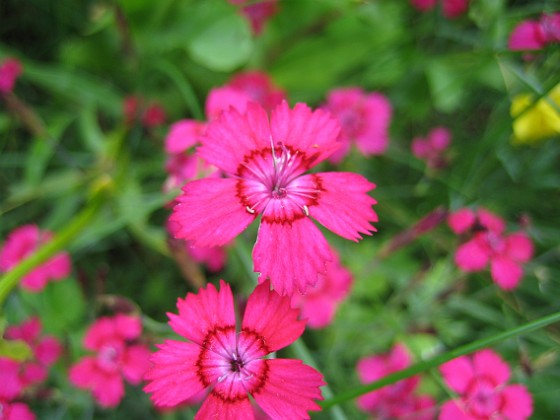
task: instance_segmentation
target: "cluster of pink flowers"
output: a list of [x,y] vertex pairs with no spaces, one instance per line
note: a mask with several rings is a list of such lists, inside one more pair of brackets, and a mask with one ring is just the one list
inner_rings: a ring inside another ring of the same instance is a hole
[[246,18],[250,25],[254,35],[260,35],[266,22],[278,12],[278,0],[259,0],[255,1],[251,0],[229,0],[230,3],[239,7],[240,13]]
[[6,58],[0,65],[0,93],[4,94],[8,93],[12,91],[15,85],[17,79],[22,72],[22,65],[17,59],[13,58]]
[[[13,230],[8,236],[3,246],[0,250],[0,272],[8,272],[23,260],[30,256],[41,246],[48,242],[52,237],[52,233],[48,231],[41,231],[38,226],[29,224],[21,226]],[[60,280],[65,278],[70,274],[71,268],[71,261],[69,255],[65,252],[61,252],[42,264],[38,266],[25,276],[23,278],[21,282],[22,287],[28,291],[37,292],[42,290],[50,280]]]
[[510,378],[510,368],[497,353],[489,349],[485,349],[470,356],[462,356],[444,364],[439,368],[448,387],[457,394],[457,398],[446,402],[442,405],[439,420],[464,420],[497,419],[526,420],[532,413],[532,399],[530,394],[524,386],[519,384],[506,385]]
[[123,112],[125,124],[129,126],[133,125],[136,121],[140,121],[143,126],[147,128],[152,128],[160,126],[164,124],[166,120],[166,114],[164,109],[158,102],[151,102],[145,105],[145,100],[138,96],[126,96],[123,101]]
[[[466,12],[468,8],[469,4],[469,0],[441,0],[442,13],[445,17],[450,19],[455,18]],[[428,11],[432,9],[437,5],[439,0],[410,0],[410,3],[417,9],[421,11]]]
[[86,349],[95,353],[94,355],[86,356],[70,369],[69,376],[70,382],[80,388],[90,390],[100,405],[104,407],[113,407],[119,404],[124,394],[124,387],[123,378],[130,383],[136,385],[140,383],[149,366],[150,351],[147,345],[139,341],[142,331],[142,324],[140,318],[136,316],[122,314],[118,314],[112,317],[102,317],[95,321],[86,332],[83,343]]
[[178,299],[178,315],[168,313],[170,325],[176,333],[186,338],[188,342],[166,340],[152,357],[153,366],[145,376],[149,382],[145,389],[158,407],[174,407],[205,390],[209,392],[196,417],[201,419],[218,416],[222,418],[254,418],[254,411],[249,396],[256,402],[262,411],[272,418],[308,418],[307,411],[320,409],[314,401],[321,399],[320,386],[324,385],[321,374],[298,360],[273,358],[269,360],[266,356],[292,343],[304,332],[305,322],[297,320],[298,311],[290,307],[290,299],[271,290],[268,280],[256,287],[247,302],[240,329],[236,329],[236,316],[232,292],[228,284],[221,280],[219,291],[211,284],[200,290],[197,295],[189,293],[185,299]]
[[517,287],[523,275],[523,264],[529,261],[533,254],[533,245],[528,235],[521,231],[508,234],[505,234],[505,221],[498,216],[484,208],[474,211],[466,207],[450,214],[448,221],[449,225],[456,234],[467,235],[467,241],[460,245],[455,254],[455,261],[458,267],[467,272],[481,271],[490,263],[492,278],[499,287],[505,290],[511,290]]
[[[519,23],[511,32],[508,42],[509,49],[514,51],[539,50],[550,44],[560,42],[560,12],[553,14],[543,14],[539,20],[525,20]],[[523,57],[530,60],[534,55],[528,54]]]
[[366,93],[361,88],[341,88],[332,90],[328,95],[326,103],[323,108],[331,112],[337,119],[341,127],[339,137],[340,147],[332,153],[328,160],[334,163],[339,163],[350,151],[351,144],[355,142],[357,147],[363,155],[367,156],[383,154],[389,145],[389,127],[392,115],[392,105],[385,96],[378,92]]
[[428,167],[435,168],[440,168],[446,166],[446,161],[443,155],[445,151],[448,147],[451,141],[451,133],[446,127],[436,127],[429,132],[426,138],[417,137],[413,139],[411,146],[411,150],[414,156],[420,159],[425,160]]
[[18,325],[8,326],[3,337],[7,340],[20,340],[28,346],[31,356],[21,362],[4,357],[0,357],[0,418],[19,420],[35,419],[34,415],[25,403],[16,401],[22,396],[24,392],[46,380],[50,366],[58,360],[62,351],[62,347],[56,337],[41,335],[42,326],[38,318],[33,317]]
[[[420,377],[414,376],[383,388],[366,394],[358,398],[357,403],[362,410],[381,420],[391,419],[412,418],[420,420],[430,420],[434,418],[435,412],[435,402],[431,397],[424,395],[417,395],[416,391],[420,381]],[[403,369],[411,365],[411,358],[406,348],[400,344],[396,344],[387,354],[371,356],[362,359],[358,362],[357,369],[362,383],[370,383]]]

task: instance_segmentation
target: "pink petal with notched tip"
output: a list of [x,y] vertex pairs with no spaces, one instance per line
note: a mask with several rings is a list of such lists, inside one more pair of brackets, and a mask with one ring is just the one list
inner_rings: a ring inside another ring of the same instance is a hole
[[460,402],[457,400],[451,400],[446,402],[442,405],[438,419],[439,420],[477,420],[477,418],[466,413],[462,407],[460,406]]
[[465,356],[462,356],[447,362],[440,366],[440,371],[447,385],[454,391],[460,394],[462,394],[466,392],[468,386],[475,376],[474,368],[469,358]]
[[140,383],[150,366],[150,362],[149,361],[151,354],[150,350],[144,345],[131,345],[123,350],[121,362],[121,367],[123,375],[127,381],[133,384],[137,384]]
[[524,233],[518,232],[519,233],[514,233],[505,237],[505,248],[504,254],[510,258],[516,261],[521,262],[527,262],[532,258],[534,250],[533,244],[530,238]]
[[236,192],[238,180],[231,178],[226,179],[220,178],[207,178],[190,182],[183,188],[184,194],[177,198],[178,204],[174,207],[173,212],[169,220],[174,226],[174,234],[178,238],[192,241],[193,245],[203,247],[222,246],[228,243],[240,233],[254,220],[256,215],[249,213],[242,204]]
[[45,337],[38,343],[36,347],[34,352],[37,359],[42,363],[47,366],[52,364],[59,358],[62,351],[62,346],[56,338],[52,337]]
[[198,376],[198,368],[196,365],[201,349],[199,345],[190,343],[167,340],[163,344],[159,345],[159,350],[151,356],[152,368],[147,372],[144,378],[150,382],[143,390],[152,394],[151,399],[157,407],[173,407],[194,396],[206,388]]
[[477,271],[484,269],[488,263],[489,257],[487,250],[481,247],[479,241],[475,238],[459,246],[455,255],[455,262],[459,268],[466,272]]
[[195,420],[213,420],[217,419],[222,420],[250,420],[254,419],[254,413],[248,397],[241,398],[230,401],[225,400],[211,393],[210,393],[195,416]]
[[527,20],[519,23],[512,31],[508,40],[508,48],[513,51],[526,50],[538,50],[544,47],[546,43],[544,34],[540,23],[536,21]]
[[199,155],[205,160],[227,173],[235,174],[245,158],[255,151],[271,148],[271,132],[267,113],[262,107],[255,103],[249,102],[246,112],[242,114],[233,108],[226,112],[222,112],[219,117],[208,125],[205,134],[201,139],[202,146],[198,148]]
[[268,366],[267,380],[262,387],[252,395],[256,402],[267,415],[273,418],[284,419],[309,419],[308,411],[321,410],[314,400],[322,400],[320,386],[324,385],[322,375],[314,369],[304,364],[299,360],[279,359],[265,360]]
[[476,376],[483,376],[488,379],[491,379],[495,386],[499,386],[507,382],[510,377],[510,368],[497,353],[489,349],[485,349],[475,353],[473,356],[473,363],[474,371]]
[[142,327],[142,323],[141,319],[137,316],[128,315],[122,314],[118,314],[110,320],[114,323],[115,332],[121,337],[126,340],[133,340],[137,338],[141,335]]
[[529,418],[533,411],[533,402],[531,394],[528,391],[523,385],[515,384],[506,387],[502,392],[503,403],[501,411],[502,415],[509,420],[525,420]]
[[479,221],[482,226],[491,231],[499,235],[503,233],[505,229],[505,221],[500,217],[484,208],[479,208],[477,212],[477,216]]
[[448,223],[453,232],[457,234],[462,234],[466,232],[474,226],[476,219],[476,215],[471,209],[467,208],[463,208],[459,210],[450,214],[448,218]]
[[233,302],[233,297],[230,286],[221,279],[219,292],[214,285],[210,284],[204,289],[200,289],[198,294],[188,293],[185,299],[178,299],[177,306],[179,311],[178,315],[167,313],[170,320],[169,324],[178,334],[202,346],[204,340],[209,332],[213,331],[217,327],[222,328],[235,326],[236,323]]
[[523,275],[523,269],[519,264],[506,257],[500,256],[494,256],[491,261],[491,274],[493,279],[499,287],[505,290],[511,290],[517,287]]
[[310,207],[309,211],[311,216],[324,226],[335,233],[347,239],[357,241],[362,238],[360,234],[371,235],[376,229],[369,223],[378,221],[377,215],[371,207],[377,202],[366,193],[376,187],[375,185],[359,174],[340,172],[326,172],[317,174],[301,176],[302,180],[312,176],[318,180],[321,190],[315,206]]
[[328,112],[320,109],[313,111],[305,104],[299,103],[291,110],[287,103],[283,102],[272,111],[270,123],[271,135],[276,146],[278,142],[304,153],[307,161],[307,168],[311,168],[327,158],[341,146],[338,140],[340,128],[338,121]]
[[199,143],[200,137],[206,124],[199,121],[185,119],[178,121],[171,125],[168,133],[165,139],[165,152],[169,154],[176,154],[184,152]]
[[250,330],[255,332],[262,337],[268,351],[260,356],[275,351],[287,346],[296,340],[303,332],[305,328],[305,321],[298,321],[299,310],[291,308],[289,298],[280,296],[276,291],[270,291],[270,281],[266,281],[256,287],[254,291],[250,296],[248,300],[243,319],[242,330]]
[[253,250],[254,271],[260,273],[259,279],[260,283],[269,278],[275,290],[282,295],[291,295],[297,291],[304,293],[309,285],[316,285],[318,273],[326,271],[325,263],[333,258],[328,243],[320,231],[309,218],[304,216],[291,222],[279,223],[271,223],[264,220],[260,224],[256,243]]

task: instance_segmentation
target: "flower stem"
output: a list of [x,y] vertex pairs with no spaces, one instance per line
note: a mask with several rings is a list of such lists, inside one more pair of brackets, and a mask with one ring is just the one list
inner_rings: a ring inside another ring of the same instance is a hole
[[332,398],[324,400],[320,404],[324,409],[328,409],[339,404],[383,387],[413,376],[439,366],[444,363],[456,358],[496,344],[507,339],[529,333],[547,326],[556,322],[560,322],[560,311],[498,334],[469,343],[427,360],[419,362],[407,368],[384,377],[376,381],[339,394]]
[[21,279],[35,268],[49,259],[58,252],[62,250],[78,235],[86,228],[101,207],[103,201],[102,197],[104,187],[101,187],[90,200],[86,208],[84,209],[48,242],[27,258],[22,261],[12,269],[0,278],[0,309],[9,294],[18,284]]

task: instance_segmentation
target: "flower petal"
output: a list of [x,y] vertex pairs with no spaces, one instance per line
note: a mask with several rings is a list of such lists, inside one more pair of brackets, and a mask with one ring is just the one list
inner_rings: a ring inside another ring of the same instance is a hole
[[392,107],[390,101],[383,95],[375,92],[366,95],[363,105],[363,126],[356,138],[356,144],[358,148],[363,154],[368,155],[383,154],[387,148],[389,143],[389,134],[388,132],[392,114]]
[[201,348],[195,344],[168,340],[159,346],[159,350],[152,355],[151,360],[153,364],[152,368],[146,373],[145,379],[149,381],[148,385],[144,387],[144,391],[152,394],[151,398],[155,405],[159,407],[173,407],[192,397],[206,388],[198,375],[198,368],[196,365]]
[[320,109],[313,111],[305,104],[301,103],[296,104],[291,110],[286,102],[283,102],[273,110],[270,123],[272,138],[276,145],[279,142],[294,149],[305,154],[305,158],[308,162],[308,168],[312,167],[327,158],[341,146],[338,140],[340,128],[338,121],[328,112]]
[[291,309],[289,297],[281,296],[275,291],[270,289],[270,281],[266,281],[256,287],[254,291],[249,297],[243,319],[242,329],[242,333],[250,331],[255,333],[262,337],[263,341],[268,351],[260,356],[280,349],[294,342],[303,332],[306,322],[297,320],[299,313],[299,309]]
[[235,315],[233,303],[233,297],[230,286],[221,279],[219,292],[214,285],[210,284],[204,289],[200,289],[199,294],[188,293],[185,299],[178,299],[177,306],[179,311],[178,315],[170,313],[167,314],[170,319],[169,323],[175,332],[196,343],[202,345],[208,334],[217,328],[235,328]]
[[521,232],[517,232],[512,234],[505,237],[505,241],[506,247],[505,254],[512,259],[519,262],[527,262],[532,258],[534,250],[533,244],[530,238],[525,234]]
[[272,223],[263,219],[259,228],[257,239],[253,252],[254,270],[260,273],[259,281],[270,279],[275,290],[282,295],[292,295],[296,289],[304,293],[309,285],[316,285],[318,272],[325,273],[325,263],[333,258],[328,243],[318,228],[307,217],[294,220],[290,223]]
[[4,357],[0,357],[0,385],[0,400],[10,400],[16,398],[21,392],[24,385],[19,375],[20,364],[15,361]]
[[462,395],[466,390],[470,382],[474,377],[475,373],[473,369],[473,366],[469,358],[465,356],[462,356],[447,362],[440,366],[440,371],[447,385],[454,391]]
[[482,270],[488,264],[489,258],[488,254],[485,249],[481,247],[479,241],[475,238],[458,247],[458,248],[455,254],[455,262],[460,269],[467,272]]
[[219,117],[208,125],[205,133],[201,140],[202,145],[198,150],[199,155],[209,163],[216,166],[225,172],[232,174],[236,173],[246,157],[256,150],[260,150],[271,147],[271,135],[267,113],[262,107],[255,103],[247,103],[246,113],[242,114],[237,110],[233,108],[221,113]]
[[175,154],[183,152],[197,144],[200,136],[204,130],[205,124],[199,121],[186,119],[178,121],[171,125],[168,133],[165,139],[165,151],[169,154]]
[[475,375],[485,377],[492,380],[495,386],[497,387],[507,382],[510,377],[510,368],[497,353],[490,349],[485,349],[475,353],[473,357],[473,363]]
[[175,226],[174,234],[178,238],[190,240],[196,246],[204,247],[221,246],[227,244],[241,232],[255,219],[256,215],[250,214],[243,205],[236,193],[237,179],[231,179],[207,178],[190,182],[183,188],[184,194],[177,198],[178,203],[174,208],[170,220]]
[[96,382],[93,386],[93,396],[98,401],[101,406],[108,408],[117,406],[123,397],[125,392],[124,388],[124,384],[120,374],[117,371],[116,373],[103,375],[103,380]]
[[126,380],[132,384],[136,384],[140,383],[150,366],[150,362],[149,362],[151,354],[150,350],[145,345],[132,345],[124,349],[121,362],[122,372]]
[[503,390],[502,395],[504,401],[501,414],[506,418],[510,420],[524,420],[530,417],[533,411],[533,403],[531,394],[528,391],[523,385],[516,384],[508,386]]
[[503,233],[505,229],[505,223],[503,219],[495,214],[484,208],[478,208],[477,214],[480,224],[489,230],[499,235]]
[[304,364],[299,360],[281,359],[266,360],[269,369],[267,378],[264,384],[253,396],[257,403],[269,417],[280,419],[309,419],[308,410],[321,410],[314,400],[322,400],[320,386],[324,385],[321,374],[314,369]]
[[303,176],[302,178],[315,177],[321,186],[321,190],[317,205],[310,208],[310,215],[331,231],[347,239],[357,241],[362,238],[359,233],[368,235],[377,230],[369,223],[378,221],[377,215],[371,207],[376,201],[366,193],[376,186],[359,174],[340,172],[329,172]]
[[117,314],[113,319],[115,326],[115,332],[121,337],[126,340],[133,340],[137,338],[141,335],[142,327],[142,323],[141,319],[137,316],[128,315],[122,314]]
[[213,420],[217,419],[222,420],[250,420],[254,419],[254,413],[248,397],[234,400],[225,400],[216,395],[211,393],[206,399],[195,416],[195,420]]
[[438,419],[441,420],[476,420],[476,418],[468,414],[462,409],[458,400],[451,400],[446,402],[442,405],[440,413]]
[[462,234],[466,232],[474,226],[476,219],[475,213],[471,209],[467,208],[462,208],[450,214],[448,218],[448,223],[452,231],[457,234]]
[[491,261],[491,274],[493,279],[499,287],[505,290],[511,290],[517,287],[523,275],[523,270],[520,265],[506,257],[500,256],[495,256]]

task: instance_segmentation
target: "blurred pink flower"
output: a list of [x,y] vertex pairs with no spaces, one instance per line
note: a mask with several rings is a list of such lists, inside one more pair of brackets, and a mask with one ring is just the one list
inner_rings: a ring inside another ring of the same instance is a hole
[[278,0],[229,0],[230,3],[239,6],[241,14],[247,19],[251,26],[254,35],[259,35],[262,31],[266,22],[278,12]]
[[196,262],[205,264],[211,272],[217,272],[222,270],[225,264],[227,257],[226,247],[222,246],[208,247],[200,247],[190,246],[190,242],[186,242],[186,248],[187,252],[191,257]]
[[131,96],[124,97],[122,106],[123,108],[123,114],[125,125],[130,126],[134,124],[139,120],[143,126],[147,128],[153,128],[164,124],[166,119],[165,109],[158,102],[152,102],[146,106],[145,99],[139,96]]
[[[422,420],[434,419],[435,401],[427,396],[419,396],[414,394],[420,380],[419,376],[413,376],[364,395],[358,398],[357,403],[359,408],[382,420],[388,419],[411,418]],[[362,383],[370,383],[410,366],[411,362],[410,356],[406,348],[401,344],[396,344],[389,353],[364,358],[359,361],[357,367],[358,373]]]
[[[469,4],[469,0],[441,0],[442,10],[443,15],[447,18],[451,19],[459,16],[467,11]],[[430,10],[434,8],[438,2],[438,0],[410,0],[410,3],[417,9],[424,12]]]
[[560,13],[556,13],[552,14],[546,14],[541,17],[540,22],[541,27],[544,38],[547,43],[556,43],[560,42]]
[[140,383],[149,366],[150,351],[147,346],[137,342],[141,335],[142,326],[140,318],[130,315],[118,314],[113,317],[101,317],[92,324],[86,333],[84,340],[84,347],[88,350],[96,352],[95,356],[87,356],[70,368],[69,376],[70,382],[80,388],[91,390],[95,398],[102,407],[113,407],[119,404],[124,394],[123,376],[129,383],[136,385]]
[[4,357],[0,356],[0,401],[4,400],[7,401],[13,400],[19,396],[25,386],[20,374],[20,362]]
[[166,120],[166,116],[165,109],[158,103],[155,102],[148,105],[144,111],[142,115],[141,121],[144,127],[151,128],[159,126],[164,124]]
[[494,419],[526,420],[532,414],[532,396],[522,384],[507,385],[510,375],[510,368],[497,353],[489,349],[484,349],[471,356],[462,356],[444,364],[439,368],[448,387],[458,394],[458,398],[444,403],[441,408],[439,420],[467,420]]
[[428,166],[434,168],[438,168],[445,165],[445,160],[442,153],[448,148],[451,140],[451,134],[447,128],[443,127],[436,127],[429,132],[426,138],[417,137],[413,139],[411,146],[411,150],[414,156],[420,159],[425,160]]
[[469,239],[458,248],[455,255],[455,262],[460,269],[467,272],[481,271],[490,263],[492,278],[499,287],[505,290],[511,290],[517,287],[523,275],[522,265],[531,259],[533,254],[533,244],[529,237],[523,232],[516,232],[509,234],[504,234],[505,222],[499,217],[485,209],[480,208],[475,212],[469,209],[460,209],[449,216],[448,222],[452,230],[458,234],[470,234]]
[[287,99],[285,92],[274,84],[269,75],[260,71],[249,71],[237,73],[226,85],[243,92],[252,100],[262,105],[268,112]]
[[42,326],[38,317],[32,317],[21,324],[10,326],[6,329],[5,338],[12,340],[21,340],[28,344],[33,353],[32,359],[21,362],[20,378],[24,386],[27,386],[41,382],[45,380],[48,374],[48,368],[59,358],[62,351],[62,346],[56,338],[51,336],[42,336],[41,333]]
[[336,252],[331,249],[333,256],[333,261],[327,262],[325,274],[319,274],[318,280],[316,285],[308,289],[305,295],[298,294],[294,294],[291,301],[293,307],[297,307],[301,309],[301,318],[308,321],[308,327],[313,328],[321,328],[325,327],[331,323],[340,302],[344,300],[349,293],[352,281],[352,274],[342,265]]
[[8,93],[12,91],[15,85],[16,80],[22,72],[22,65],[17,59],[13,58],[6,58],[0,65],[0,93]]
[[334,163],[338,163],[348,154],[352,142],[355,142],[359,150],[366,156],[382,154],[386,151],[389,143],[389,136],[388,132],[392,114],[392,107],[388,99],[380,93],[365,93],[361,88],[341,88],[330,91],[324,108],[332,113],[338,120],[341,126],[339,138],[342,146],[330,156],[329,160]]
[[333,258],[323,234],[307,216],[312,216],[327,228],[345,238],[358,241],[362,234],[369,234],[376,229],[369,223],[377,221],[377,216],[371,207],[376,201],[366,194],[376,186],[359,174],[330,172],[302,175],[309,169],[324,160],[338,148],[338,123],[324,110],[311,111],[305,104],[298,104],[291,110],[285,102],[273,110],[270,118],[261,106],[251,101],[244,115],[233,108],[209,124],[198,152],[201,157],[227,174],[228,178],[207,178],[190,182],[184,187],[170,220],[177,228],[176,237],[192,241],[193,246],[207,247],[224,245],[233,239],[262,213],[262,219],[253,253],[254,270],[260,273],[259,282],[270,278],[276,290],[282,294],[293,294],[296,289],[303,293],[309,285],[316,285],[318,273],[325,271],[325,263]]
[[34,414],[27,405],[19,402],[12,402],[4,401],[0,397],[0,419],[5,420],[33,420],[36,418]]
[[253,419],[254,415],[249,396],[253,399],[267,415],[273,418],[308,418],[307,411],[320,409],[315,400],[322,399],[320,388],[324,383],[320,373],[298,360],[266,358],[267,355],[289,345],[303,333],[306,322],[297,320],[299,311],[291,308],[289,298],[281,296],[271,289],[268,280],[257,287],[249,297],[244,313],[240,331],[236,331],[236,320],[233,297],[230,286],[221,279],[219,292],[211,283],[197,294],[188,293],[185,299],[179,299],[177,305],[180,314],[168,314],[170,325],[176,333],[186,338],[188,342],[169,340],[165,341],[151,359],[153,365],[146,375],[149,384],[143,389],[150,394],[155,406],[168,407],[175,406],[207,388],[209,393],[195,418],[234,418]]
[[[30,256],[41,246],[50,241],[52,237],[52,233],[47,231],[42,231],[35,225],[28,224],[14,229],[8,236],[6,241],[0,251],[0,272],[8,272],[23,260]],[[60,252],[46,262],[40,265],[24,276],[21,282],[21,286],[28,291],[35,292],[41,291],[50,280],[60,280],[68,276],[71,270],[71,261],[69,255],[65,252]]]
[[[518,24],[511,33],[508,40],[508,48],[513,51],[522,50],[537,50],[542,49],[546,43],[545,37],[540,22],[530,20],[526,20]],[[530,54],[527,58],[531,58]]]

